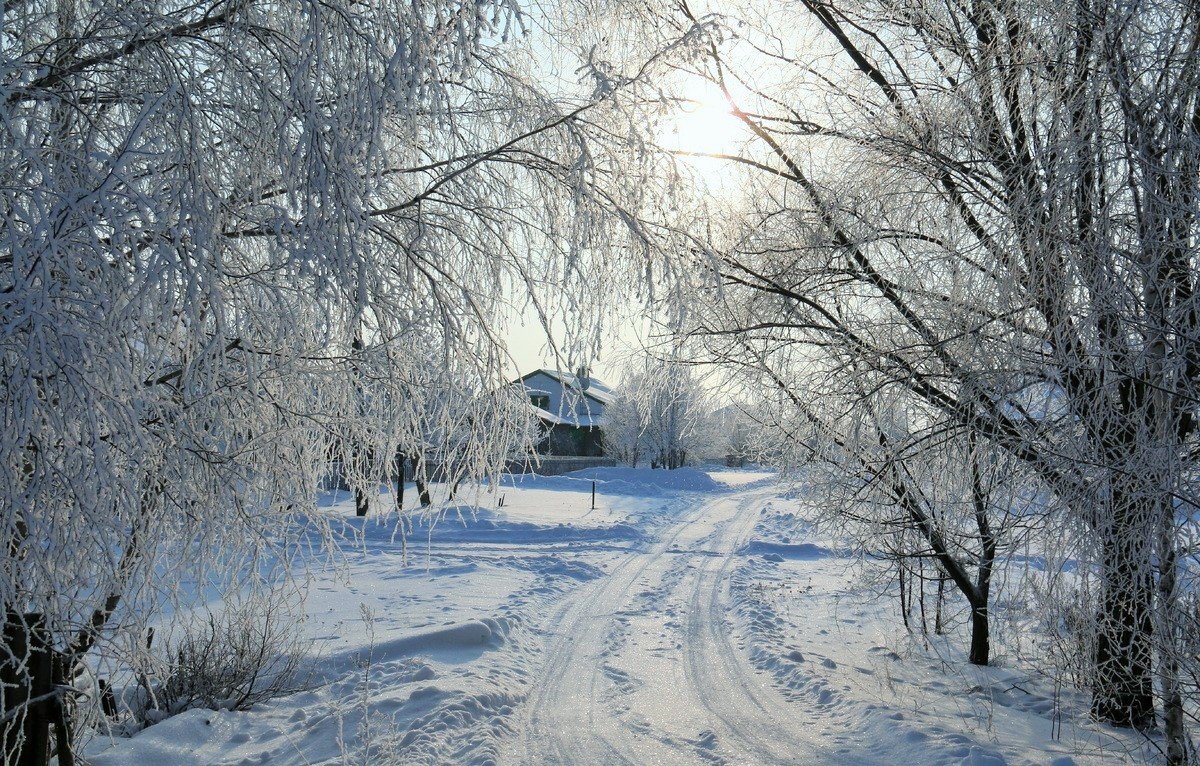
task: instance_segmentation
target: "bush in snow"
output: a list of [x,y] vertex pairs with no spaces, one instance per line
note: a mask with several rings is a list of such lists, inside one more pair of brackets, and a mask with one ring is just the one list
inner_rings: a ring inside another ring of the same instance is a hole
[[308,652],[308,644],[300,636],[297,622],[284,601],[276,595],[251,598],[196,617],[186,623],[178,637],[168,641],[154,659],[160,680],[154,681],[148,674],[142,674],[143,693],[142,708],[135,716],[144,724],[152,724],[172,715],[196,708],[242,710],[298,689],[303,685],[299,677],[300,666]]

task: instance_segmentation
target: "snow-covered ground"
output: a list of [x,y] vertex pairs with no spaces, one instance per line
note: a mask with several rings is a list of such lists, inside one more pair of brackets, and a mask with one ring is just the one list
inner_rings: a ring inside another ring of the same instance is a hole
[[[348,521],[360,535],[340,566],[318,575],[307,596],[305,630],[314,643],[307,689],[242,712],[191,711],[157,724],[128,739],[93,738],[86,759],[95,766],[182,764],[632,764],[1095,764],[1120,762],[1140,744],[1091,727],[1072,727],[1083,703],[1077,695],[1054,690],[1017,668],[976,669],[963,663],[961,641],[952,636],[926,650],[899,626],[893,602],[864,587],[863,568],[874,564],[844,555],[838,543],[812,534],[803,492],[783,492],[768,472],[596,469],[563,477],[510,477],[431,527],[417,526],[405,542],[394,533],[394,518]],[[326,512],[352,518],[350,499],[329,497]]]

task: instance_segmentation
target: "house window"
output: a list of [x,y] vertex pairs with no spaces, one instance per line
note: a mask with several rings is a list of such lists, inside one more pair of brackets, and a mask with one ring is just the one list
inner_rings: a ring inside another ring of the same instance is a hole
[[550,397],[545,394],[530,394],[530,400],[533,406],[545,410],[549,410],[550,404]]

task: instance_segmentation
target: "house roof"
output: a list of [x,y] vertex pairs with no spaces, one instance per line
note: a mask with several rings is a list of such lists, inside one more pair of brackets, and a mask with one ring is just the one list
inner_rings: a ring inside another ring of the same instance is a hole
[[519,378],[517,382],[524,383],[528,379],[539,374],[544,374],[562,383],[564,387],[572,390],[603,405],[607,406],[613,402],[616,396],[612,388],[602,381],[594,377],[589,377],[588,387],[584,388],[576,375],[547,368],[541,368]]
[[598,414],[580,415],[572,413],[565,415],[559,415],[538,407],[531,405],[535,416],[545,422],[555,425],[564,425],[574,427],[595,427],[604,425],[604,417]]

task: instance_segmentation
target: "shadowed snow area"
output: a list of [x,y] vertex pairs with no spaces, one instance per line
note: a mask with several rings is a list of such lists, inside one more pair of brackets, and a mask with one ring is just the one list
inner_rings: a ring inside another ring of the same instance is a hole
[[[604,764],[946,764],[955,766],[1116,764],[1139,746],[1102,727],[1071,727],[1087,703],[1080,695],[1052,688],[1027,670],[966,666],[963,635],[954,632],[927,646],[905,634],[886,584],[871,572],[878,562],[814,531],[803,487],[781,488],[770,473],[727,469],[658,471],[616,468],[587,470],[560,477],[512,476],[448,506],[437,521],[415,519],[407,538],[397,533],[394,513],[354,520],[352,501],[342,494],[325,497],[324,510],[345,520],[347,539],[342,566],[317,571],[307,594],[305,630],[314,644],[305,689],[242,712],[190,710],[125,739],[94,737],[86,750],[93,766],[391,764]],[[378,505],[390,508],[393,497],[383,492]]]

